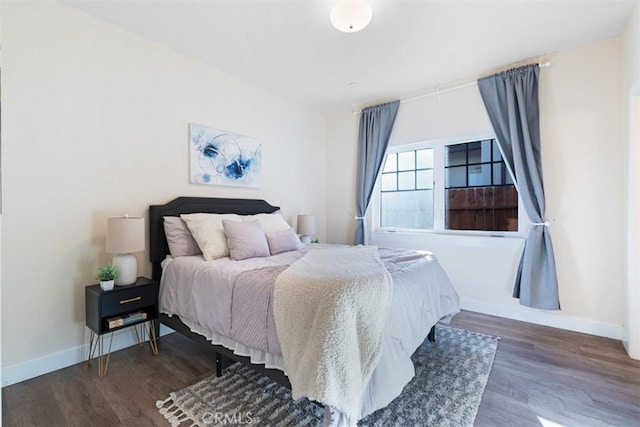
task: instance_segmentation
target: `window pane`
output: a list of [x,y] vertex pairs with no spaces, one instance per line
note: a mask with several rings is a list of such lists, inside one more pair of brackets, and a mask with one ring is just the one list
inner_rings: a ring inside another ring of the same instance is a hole
[[433,170],[421,170],[416,172],[416,178],[417,180],[416,185],[418,189],[433,189]]
[[466,165],[461,167],[457,167],[447,168],[445,171],[445,188],[456,187],[466,187]]
[[468,186],[484,186],[491,185],[491,164],[483,164],[481,165],[473,165],[468,167]]
[[445,147],[445,166],[451,166],[466,165],[466,144],[458,144]]
[[491,140],[485,140],[476,142],[468,143],[468,149],[469,163],[478,163],[487,162],[491,161]]
[[433,229],[433,190],[421,190],[416,191],[381,193],[381,210],[380,223],[381,227],[390,227],[414,229]]
[[505,182],[505,176],[502,174],[506,172],[503,168],[503,164],[501,163],[494,163],[493,166],[493,185],[503,185],[507,182]]
[[408,152],[404,152],[398,153],[398,170],[415,170],[415,151],[410,151]]
[[485,140],[483,141],[482,142],[482,151],[481,158],[482,162],[489,162],[491,161],[492,151],[491,152],[492,146],[492,140]]
[[451,230],[505,231],[518,231],[518,197],[514,186],[490,186],[489,187],[445,189],[445,228]]
[[493,161],[500,161],[502,160],[502,156],[499,148],[497,144],[496,140],[492,140],[493,150]]
[[479,163],[481,160],[481,143],[479,142],[474,142],[466,144],[468,147],[468,162],[471,163]]
[[417,151],[417,168],[420,169],[425,169],[425,168],[429,169],[433,168],[433,149],[425,149]]
[[384,191],[396,191],[397,189],[397,174],[395,173],[390,173],[386,174],[382,174],[381,190]]
[[402,172],[398,173],[398,190],[415,190],[415,171],[411,171],[409,172]]
[[391,172],[396,171],[397,162],[396,164],[396,162],[397,154],[395,153],[391,154],[387,154],[385,164],[384,167],[383,172]]

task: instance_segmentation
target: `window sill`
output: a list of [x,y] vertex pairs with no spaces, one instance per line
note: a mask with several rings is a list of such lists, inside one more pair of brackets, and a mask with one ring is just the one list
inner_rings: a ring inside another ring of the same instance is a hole
[[527,237],[519,233],[505,233],[501,235],[487,233],[469,232],[459,232],[415,231],[401,230],[395,231],[381,230],[377,230],[371,233],[371,243],[378,245],[410,246],[414,247],[418,245],[435,245],[442,244],[469,247],[490,248],[512,250],[521,250]]

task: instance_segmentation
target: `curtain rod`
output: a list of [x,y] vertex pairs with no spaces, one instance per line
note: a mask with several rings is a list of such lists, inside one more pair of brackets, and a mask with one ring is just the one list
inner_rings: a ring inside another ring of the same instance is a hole
[[[400,103],[411,102],[420,99],[460,89],[476,85],[478,78],[472,79],[465,79],[461,83],[441,89],[439,87],[435,87],[426,92],[411,96],[408,96],[400,99]],[[547,68],[551,66],[551,63],[548,61],[543,63],[539,63],[538,66],[541,68]],[[358,110],[353,109],[353,114],[356,115],[361,113],[362,109]]]

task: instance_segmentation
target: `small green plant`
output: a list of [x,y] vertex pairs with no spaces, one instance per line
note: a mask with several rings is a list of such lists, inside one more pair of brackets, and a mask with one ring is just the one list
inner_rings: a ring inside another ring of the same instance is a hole
[[116,267],[112,265],[105,265],[107,266],[100,267],[97,274],[96,279],[102,281],[108,281],[115,280],[118,276],[118,272]]
[[311,243],[316,243],[314,244],[320,243],[318,238],[316,238],[312,240]]

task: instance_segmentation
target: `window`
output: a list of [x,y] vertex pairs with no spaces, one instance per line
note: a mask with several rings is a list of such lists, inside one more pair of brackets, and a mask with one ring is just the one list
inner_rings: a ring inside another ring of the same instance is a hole
[[444,230],[502,231],[513,232],[518,231],[518,195],[495,139],[489,138],[466,142],[444,143],[427,143],[406,147],[395,147],[387,154],[379,183],[379,211],[378,226],[383,229]]
[[396,227],[412,229],[433,229],[433,149],[422,149],[388,154],[386,158],[381,178],[380,202],[381,210],[381,227]]
[[504,231],[518,231],[518,198],[516,190],[496,142],[493,138],[479,141],[444,146],[445,158],[444,162],[445,174],[445,229],[454,230]]

